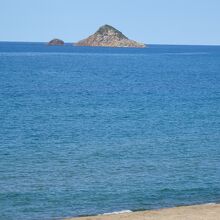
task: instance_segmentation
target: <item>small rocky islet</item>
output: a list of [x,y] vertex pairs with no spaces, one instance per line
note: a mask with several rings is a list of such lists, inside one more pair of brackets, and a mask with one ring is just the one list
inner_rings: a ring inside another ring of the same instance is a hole
[[48,43],[49,46],[63,46],[64,45],[64,41],[56,38],[54,39],[53,39],[50,41]]
[[[109,25],[104,25],[99,28],[95,33],[87,38],[80,41],[76,43],[73,44],[76,46],[81,46],[100,47],[125,47],[142,48],[146,47],[146,45],[142,43],[137,42],[128,38],[121,32],[115,28]],[[63,41],[59,39],[52,39],[48,44],[48,45],[53,46],[64,45],[64,41]]]

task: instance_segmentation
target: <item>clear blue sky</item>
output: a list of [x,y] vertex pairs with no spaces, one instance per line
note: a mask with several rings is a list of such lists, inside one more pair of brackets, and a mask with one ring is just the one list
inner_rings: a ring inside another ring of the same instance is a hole
[[130,38],[142,42],[152,44],[220,44],[220,0],[0,0],[0,41],[48,41],[55,37],[60,38],[67,42],[75,42],[90,35],[100,26],[104,24],[109,24],[117,28]]

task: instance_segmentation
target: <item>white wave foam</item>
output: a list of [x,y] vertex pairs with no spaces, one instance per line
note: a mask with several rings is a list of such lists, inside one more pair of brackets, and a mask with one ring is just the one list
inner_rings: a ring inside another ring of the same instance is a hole
[[127,213],[131,213],[133,211],[129,210],[120,210],[122,211],[117,211],[109,213],[105,213],[101,215],[114,215]]

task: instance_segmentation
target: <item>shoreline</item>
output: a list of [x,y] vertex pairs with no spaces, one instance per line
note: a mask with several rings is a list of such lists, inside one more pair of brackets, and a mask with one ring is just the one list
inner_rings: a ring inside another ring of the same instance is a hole
[[108,213],[100,215],[93,216],[77,217],[71,217],[63,219],[65,220],[123,220],[121,219],[128,220],[219,220],[220,218],[220,204],[212,203],[207,203],[209,204],[197,205],[185,206],[181,206],[170,208],[165,208],[156,210],[138,211],[133,212],[129,210],[124,210],[117,212]]

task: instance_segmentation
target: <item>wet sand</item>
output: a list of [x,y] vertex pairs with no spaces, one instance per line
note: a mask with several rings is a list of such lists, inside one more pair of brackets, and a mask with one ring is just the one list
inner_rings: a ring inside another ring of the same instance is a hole
[[220,204],[206,204],[204,205],[186,206],[171,208],[156,210],[147,211],[135,212],[119,214],[102,215],[96,216],[86,217],[74,218],[70,218],[66,220],[220,220]]

